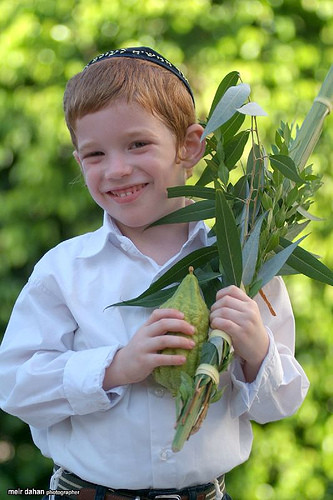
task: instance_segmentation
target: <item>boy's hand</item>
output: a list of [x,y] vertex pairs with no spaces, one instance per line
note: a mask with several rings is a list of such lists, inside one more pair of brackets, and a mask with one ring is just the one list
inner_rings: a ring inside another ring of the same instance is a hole
[[233,345],[236,354],[244,360],[243,370],[246,379],[249,383],[255,379],[261,364],[267,353],[269,345],[269,340],[267,332],[262,321],[257,303],[253,300],[242,290],[235,286],[230,286],[218,291],[216,296],[216,300],[211,309],[210,322],[211,328],[223,330],[230,335]]
[[[152,372],[155,367],[165,365],[180,365],[186,362],[186,358],[182,355],[166,355],[159,352],[166,348],[173,348],[192,349],[195,344],[191,338],[195,331],[194,327],[184,320],[184,314],[178,310],[172,309],[155,309],[149,318],[139,329],[127,345],[117,352],[111,364],[106,370],[103,386],[104,390],[108,390],[116,386],[139,382],[145,379]],[[174,335],[166,335],[167,332],[184,333],[186,337]]]

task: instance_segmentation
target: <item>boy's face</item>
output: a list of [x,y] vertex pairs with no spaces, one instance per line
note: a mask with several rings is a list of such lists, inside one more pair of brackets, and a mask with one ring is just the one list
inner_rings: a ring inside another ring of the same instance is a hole
[[120,229],[126,234],[126,229],[144,227],[166,214],[184,206],[184,198],[167,199],[167,187],[184,184],[186,177],[186,170],[192,167],[194,162],[177,161],[176,138],[169,128],[158,118],[145,110],[139,104],[126,102],[121,100],[99,111],[84,116],[76,121],[76,134],[78,147],[75,156],[81,166],[86,184],[93,199],[116,220]]

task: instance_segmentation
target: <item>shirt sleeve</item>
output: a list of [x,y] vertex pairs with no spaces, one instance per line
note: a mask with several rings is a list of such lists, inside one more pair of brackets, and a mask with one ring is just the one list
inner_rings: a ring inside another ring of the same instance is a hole
[[30,279],[22,291],[14,307],[0,350],[0,405],[4,411],[16,416],[36,428],[48,427],[70,416],[77,414],[81,415],[111,409],[122,397],[127,387],[118,387],[107,393],[103,390],[102,385],[106,368],[111,362],[116,352],[121,346],[117,344],[104,346],[83,350],[74,350],[74,335],[78,326],[60,293],[51,292],[40,279]]
[[291,415],[300,407],[307,393],[309,385],[308,379],[302,368],[295,358],[294,354],[295,346],[295,326],[294,317],[288,294],[282,278],[276,277],[264,288],[264,292],[275,313],[275,317],[270,311],[266,304],[259,295],[255,298],[260,309],[261,315],[269,336],[270,342],[269,349],[255,380],[248,384],[244,378],[241,360],[236,358],[231,367],[232,392],[231,411],[234,418],[246,414],[251,419],[261,423],[278,420]]

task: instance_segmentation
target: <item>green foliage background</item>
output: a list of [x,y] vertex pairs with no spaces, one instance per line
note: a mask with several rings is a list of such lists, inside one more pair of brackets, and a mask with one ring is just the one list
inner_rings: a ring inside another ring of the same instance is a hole
[[[0,332],[4,332],[14,302],[37,260],[50,248],[60,241],[100,226],[102,213],[89,198],[72,155],[72,148],[62,115],[62,95],[66,81],[96,54],[109,49],[138,44],[152,46],[181,67],[189,78],[196,96],[198,117],[205,117],[219,81],[230,70],[239,70],[243,80],[251,85],[253,99],[267,111],[269,116],[260,120],[261,139],[268,149],[280,120],[301,123],[333,60],[333,3],[329,0],[80,0],[0,0],[0,190]],[[228,489],[234,500],[268,500],[333,499],[333,376],[331,365],[333,350],[332,331],[333,289],[298,276],[288,278],[287,283],[294,307],[297,326],[297,356],[310,378],[311,388],[305,403],[296,415],[281,422],[260,426],[254,425],[255,440],[251,460],[228,475]],[[32,444],[28,427],[17,419],[0,412],[0,497],[4,497],[8,488],[47,488],[51,464]],[[326,265],[333,268],[333,167],[333,122],[330,116],[312,159],[316,172],[323,173],[323,184],[311,211],[323,218],[324,222],[312,223],[312,234],[307,238],[305,248],[321,255]]]

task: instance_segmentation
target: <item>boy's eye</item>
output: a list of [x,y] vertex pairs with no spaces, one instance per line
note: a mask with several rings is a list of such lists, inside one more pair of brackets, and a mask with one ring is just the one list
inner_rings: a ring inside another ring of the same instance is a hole
[[95,157],[104,155],[104,153],[100,151],[95,151],[87,153],[83,156],[83,160],[84,159],[92,157]]
[[147,145],[147,142],[141,141],[135,141],[133,144],[132,142],[131,149],[136,149],[141,148]]

